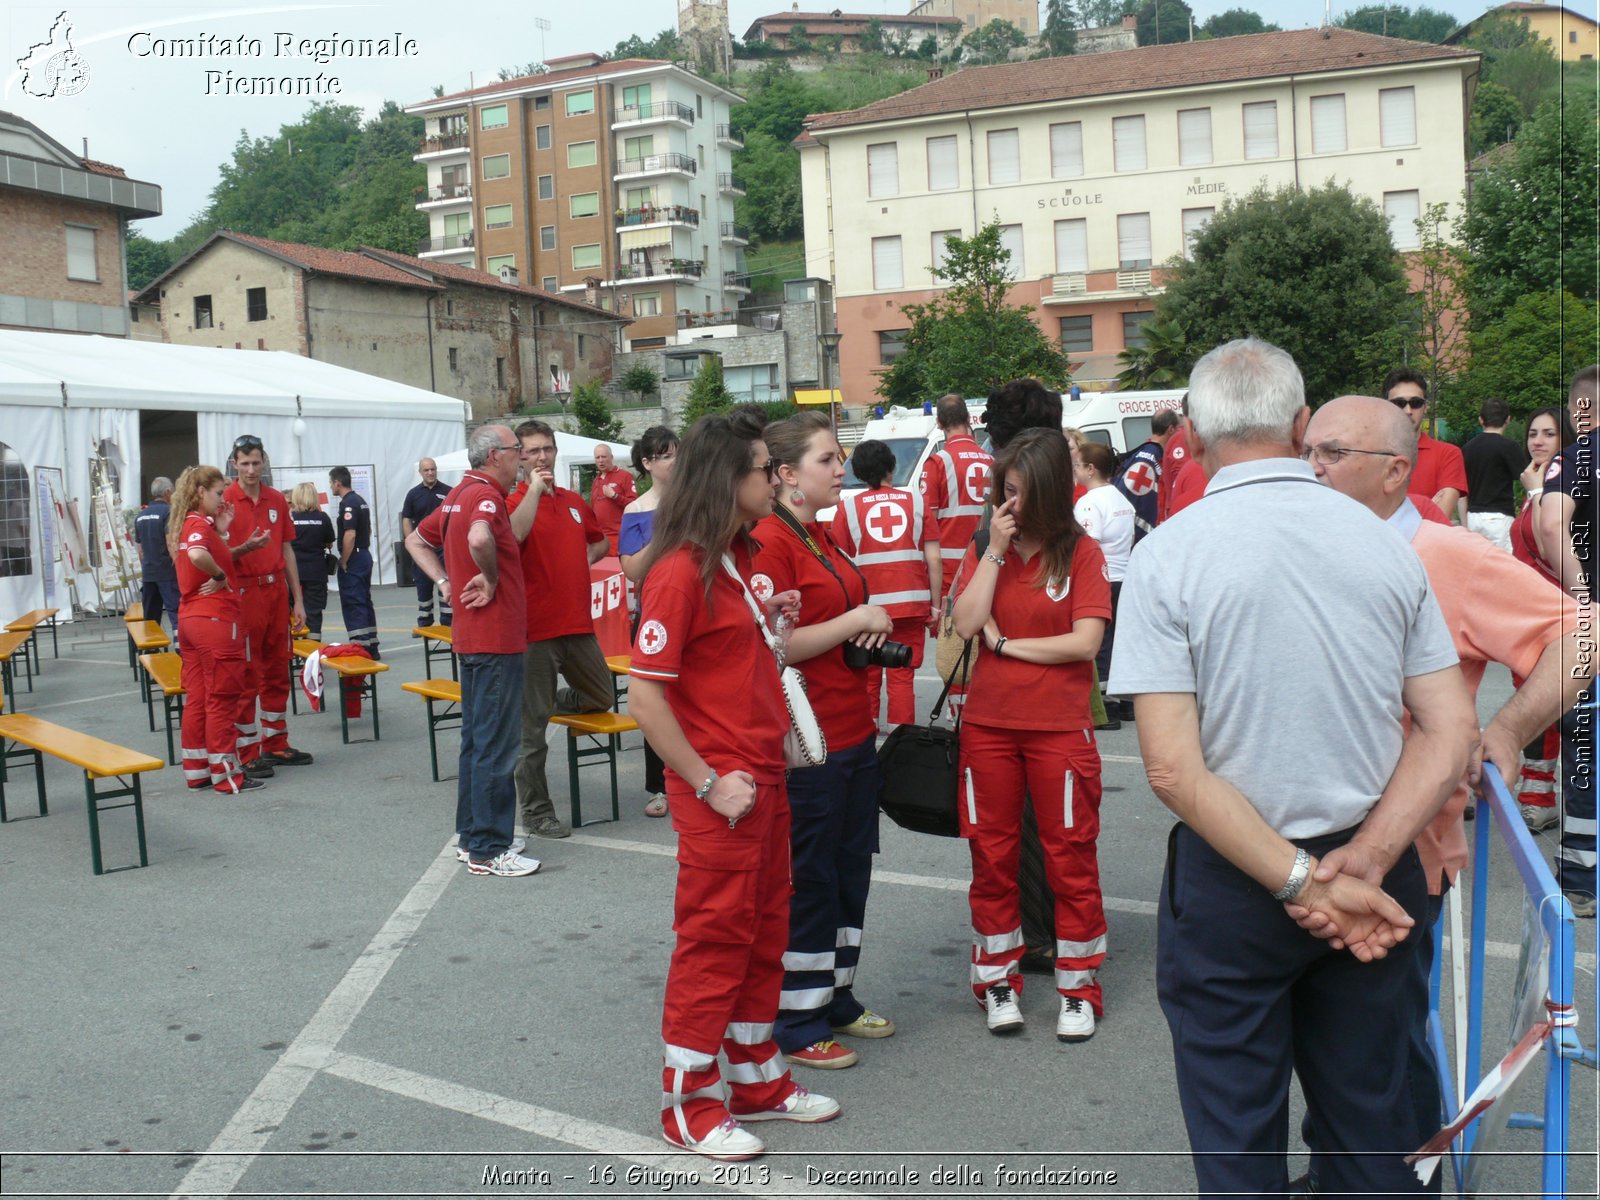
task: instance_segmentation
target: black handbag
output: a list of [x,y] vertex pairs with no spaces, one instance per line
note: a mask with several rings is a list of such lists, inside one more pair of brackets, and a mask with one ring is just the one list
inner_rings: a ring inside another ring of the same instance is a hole
[[927,725],[916,724],[900,725],[893,730],[877,753],[881,779],[879,806],[899,827],[942,837],[961,837],[958,810],[960,778],[959,741],[961,717],[958,709],[951,729],[937,724],[955,677],[964,672],[973,647],[969,638],[955,670],[945,682]]

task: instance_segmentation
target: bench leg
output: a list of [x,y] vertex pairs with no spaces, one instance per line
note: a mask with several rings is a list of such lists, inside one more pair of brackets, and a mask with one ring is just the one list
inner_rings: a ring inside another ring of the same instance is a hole
[[300,673],[296,666],[296,660],[292,656],[289,668],[289,695],[292,715],[298,715],[297,696],[298,687],[300,680]]
[[53,659],[59,659],[59,654],[57,636],[57,619],[53,616],[49,622],[49,627],[52,634],[52,655]]
[[0,690],[3,694],[7,708],[13,712],[17,712],[17,707],[12,664],[9,658],[0,663]]
[[93,784],[93,779],[85,772],[85,789],[91,844],[91,850],[93,874],[97,876],[104,873],[100,838],[99,817],[96,793]]
[[[149,730],[152,734],[155,730],[153,713],[154,701],[154,689],[151,689],[147,684],[145,688],[145,700],[147,711],[147,722]],[[163,699],[164,705],[166,698],[164,694]]]
[[178,717],[181,723],[182,708],[184,700],[183,696],[169,697],[163,695],[164,719],[167,749],[167,760],[169,765],[177,766],[174,741],[174,715]]
[[[48,815],[47,800],[42,762],[43,756],[41,752],[28,747],[0,744],[0,824],[10,821],[5,802],[5,786],[8,774],[7,763],[13,759],[26,761],[31,760],[34,769],[39,812],[34,816],[43,817]],[[36,818],[28,817],[17,820]]]
[[619,753],[621,746],[621,735],[611,735],[608,737],[611,792],[611,801],[612,821],[617,823],[620,819],[617,768]]
[[343,744],[350,744],[347,702],[347,678],[343,675],[339,675],[338,699],[339,709],[341,717],[341,734]]
[[[93,874],[98,875],[108,873],[103,864],[99,818],[101,812],[130,807],[134,810],[139,851],[138,868],[148,866],[146,834],[142,806],[142,787],[140,775],[136,773],[131,777],[131,784],[105,791],[97,791],[94,778],[85,771],[85,792],[90,830]],[[102,801],[130,797],[128,803],[101,808]],[[112,872],[134,868],[134,863],[126,867],[111,868]]]
[[378,690],[376,682],[377,676],[367,676],[364,682],[364,691],[371,701],[372,715],[374,734],[374,741],[380,741]]
[[435,701],[430,698],[426,700],[427,708],[428,732],[429,737],[432,778],[434,782],[440,782],[436,734],[436,728]]
[[569,784],[571,800],[572,828],[577,829],[582,827],[578,745],[579,736],[576,730],[568,730],[568,748]]

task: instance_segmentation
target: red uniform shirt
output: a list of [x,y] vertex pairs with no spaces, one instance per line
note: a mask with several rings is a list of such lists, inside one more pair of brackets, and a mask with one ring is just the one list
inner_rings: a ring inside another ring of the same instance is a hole
[[1526,502],[1510,528],[1511,553],[1518,561],[1532,567],[1553,584],[1561,587],[1559,578],[1540,554],[1532,525],[1537,505],[1537,497],[1533,497]]
[[487,523],[494,537],[499,573],[495,593],[487,605],[476,607],[455,604],[452,630],[454,651],[458,654],[522,654],[526,647],[526,612],[524,582],[519,566],[520,548],[511,530],[506,494],[497,481],[478,471],[467,471],[461,482],[417,527],[418,535],[432,546],[442,548],[446,573],[450,580],[452,596],[481,571],[472,556],[468,540],[469,529],[479,520]]
[[[776,514],[764,518],[752,531],[758,543],[753,583],[757,596],[763,599],[777,592],[798,588],[801,594],[800,624],[808,626],[826,622],[868,601],[868,589],[860,573],[817,523],[806,524],[807,532],[832,563],[836,577]],[[841,750],[852,747],[876,734],[875,713],[865,685],[864,672],[845,665],[842,645],[796,665],[806,680],[808,699],[829,745]]]
[[[774,656],[766,644],[741,587],[719,566],[708,602],[700,574],[701,550],[682,546],[655,563],[646,578],[640,602],[640,622],[632,654],[630,675],[664,683],[669,705],[692,748],[719,774],[747,770],[759,784],[780,784],[786,776],[783,743],[789,725]],[[732,556],[747,585],[753,570],[748,545],[735,548]],[[698,788],[704,780],[683,780],[690,789]]]
[[[225,539],[216,531],[214,519],[192,510],[184,520],[180,533],[178,553],[173,556],[181,598],[179,618],[180,622],[191,617],[236,621],[239,614],[239,594],[232,588],[237,578],[237,571]],[[192,548],[206,549],[229,579],[230,590],[203,596],[198,594],[200,589],[212,576],[192,563],[187,551]]]
[[1453,524],[1439,506],[1432,501],[1431,494],[1425,495],[1419,492],[1411,492],[1407,495],[1424,520],[1435,523],[1446,525]]
[[269,542],[236,560],[239,578],[247,582],[269,574],[284,575],[284,543],[294,539],[295,531],[291,513],[283,493],[262,484],[259,500],[252,501],[236,480],[224,492],[224,501],[232,504],[234,512],[227,539],[230,546],[242,545],[258,528],[269,533]]
[[894,620],[913,618],[927,619],[933,602],[924,544],[936,540],[937,532],[926,519],[920,494],[891,487],[882,487],[848,497],[840,502],[828,531],[836,544],[850,556],[866,577],[874,603],[883,606]]
[[978,446],[974,439],[958,436],[947,440],[941,449],[930,456],[923,467],[920,488],[928,512],[936,519],[943,563],[944,588],[947,592],[956,567],[960,563],[980,524],[992,482],[992,456]]
[[[1090,703],[1093,660],[1043,665],[983,652],[974,665],[962,719],[999,728],[1068,731],[1093,728]],[[1092,538],[1080,535],[1075,545],[1068,579],[1062,587],[1055,580],[1038,589],[1034,585],[1039,559],[1024,563],[1014,544],[1007,552],[996,583],[991,615],[1007,639],[1046,638],[1070,633],[1077,619],[1112,617],[1111,594],[1104,555]],[[961,574],[963,591],[977,569],[976,549],[970,549]]]
[[1450,443],[1438,441],[1425,433],[1419,433],[1417,456],[1408,488],[1431,498],[1444,488],[1455,488],[1463,497],[1469,493],[1463,456],[1460,448]]
[[[588,545],[606,540],[593,514],[578,492],[557,487],[541,496],[533,527],[522,547],[523,573],[527,594],[526,642],[593,632]],[[527,494],[526,483],[519,483],[509,496],[513,512]]]
[[1182,466],[1190,460],[1187,444],[1186,430],[1181,422],[1167,442],[1164,450],[1162,467],[1158,482],[1157,522],[1165,520],[1172,510],[1172,499],[1178,473]]
[[[621,467],[617,467],[603,474],[597,472],[591,490],[591,504],[597,526],[609,540],[614,551],[624,509],[637,495],[634,477],[631,473]],[[614,499],[606,496],[603,489],[608,483],[616,488],[618,496]]]

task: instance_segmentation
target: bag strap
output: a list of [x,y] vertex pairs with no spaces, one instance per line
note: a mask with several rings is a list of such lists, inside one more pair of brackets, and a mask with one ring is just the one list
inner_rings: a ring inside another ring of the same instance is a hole
[[[774,503],[774,512],[783,524],[793,532],[838,582],[845,597],[848,611],[856,605],[852,603],[848,587],[828,556],[794,515],[781,504]],[[851,558],[840,553],[855,572],[863,587],[864,599],[862,603],[871,603],[871,590],[865,576]],[[824,529],[823,535],[830,545],[834,545]]]
[[[964,672],[972,654],[973,639],[967,639],[964,643],[962,655],[948,677],[944,681],[944,685],[930,714],[929,722],[930,728],[938,721],[949,693],[952,689],[955,678]],[[956,710],[954,730],[959,731],[962,719],[961,710]]]
[[780,648],[776,638],[768,626],[761,607],[745,581],[738,572],[729,554],[723,554],[721,560],[724,569],[738,584],[768,647],[781,660]]

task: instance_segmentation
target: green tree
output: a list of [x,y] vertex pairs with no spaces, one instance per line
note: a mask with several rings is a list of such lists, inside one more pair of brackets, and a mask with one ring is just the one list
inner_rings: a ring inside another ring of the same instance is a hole
[[711,413],[728,411],[734,405],[734,397],[725,385],[721,357],[713,354],[705,357],[691,384],[688,396],[681,415],[680,434],[685,433],[701,417]]
[[983,26],[968,34],[961,44],[961,62],[968,64],[990,64],[1007,62],[1009,50],[1026,44],[1026,35],[1012,23],[996,17]]
[[882,21],[875,16],[869,19],[858,40],[859,49],[864,53],[883,54],[887,52]]
[[141,291],[173,265],[177,261],[169,242],[150,239],[134,229],[130,229],[126,241],[128,284],[129,290]]
[[619,381],[619,385],[626,391],[635,393],[642,404],[645,396],[658,392],[659,377],[656,371],[645,363],[635,363],[624,372]]
[[970,238],[948,237],[946,261],[939,270],[946,289],[927,304],[901,306],[910,323],[903,352],[882,374],[877,391],[892,403],[918,407],[925,399],[950,392],[965,395],[985,394],[1007,379],[1031,375],[1052,386],[1063,387],[1071,378],[1069,361],[1031,318],[1032,306],[1011,306],[1007,295],[1014,281],[1009,252],[1000,245],[1000,225],[996,218]]
[[1594,90],[1572,89],[1565,113],[1559,101],[1549,99],[1523,128],[1509,152],[1473,182],[1461,228],[1461,238],[1472,264],[1467,279],[1468,304],[1474,327],[1492,325],[1524,294],[1568,290],[1585,301],[1595,301],[1600,262],[1595,216],[1600,199],[1596,184],[1600,168],[1596,147],[1600,119]]
[[1124,15],[1134,13],[1138,6],[1140,0],[1079,0],[1079,9],[1081,16],[1079,28],[1097,28],[1118,25]]
[[612,61],[629,58],[658,59],[675,59],[681,55],[682,49],[676,29],[669,28],[661,31],[649,40],[642,39],[635,33],[615,46],[609,57]]
[[804,24],[798,23],[791,27],[788,37],[788,49],[795,53],[811,53],[815,48],[807,28]]
[[1497,145],[1510,141],[1524,122],[1524,113],[1520,103],[1509,89],[1492,81],[1485,81],[1478,84],[1470,116],[1470,138],[1473,155],[1480,154]]
[[803,232],[802,192],[797,151],[790,145],[779,142],[766,133],[747,134],[745,148],[739,155],[740,176],[745,182],[746,196],[736,202],[738,216],[760,239],[787,240],[800,237]]
[[1116,380],[1122,389],[1162,389],[1183,387],[1187,385],[1189,367],[1192,361],[1184,329],[1176,322],[1156,319],[1145,323],[1142,328],[1143,345],[1126,347],[1119,355],[1120,370]]
[[1532,32],[1527,18],[1500,13],[1489,13],[1478,24],[1464,44],[1483,53],[1482,79],[1507,90],[1515,97],[1524,115],[1531,116],[1541,102],[1557,93],[1561,80],[1561,64],[1548,42]]
[[1233,8],[1209,17],[1200,28],[1208,37],[1217,38],[1266,32],[1279,31],[1281,26],[1267,22],[1256,12],[1242,8]]
[[1439,43],[1459,26],[1457,19],[1448,13],[1420,5],[1414,10],[1402,5],[1375,4],[1361,7],[1341,14],[1334,22],[1338,26],[1395,38],[1434,43]]
[[1448,227],[1450,205],[1443,203],[1429,204],[1416,222],[1418,247],[1407,254],[1411,285],[1407,320],[1380,334],[1369,346],[1376,361],[1412,366],[1428,377],[1430,394],[1440,395],[1465,364],[1467,351],[1464,315],[1467,261]]
[[1567,292],[1543,291],[1521,294],[1502,316],[1470,332],[1470,369],[1460,376],[1457,386],[1445,390],[1440,401],[1440,413],[1456,428],[1474,428],[1478,407],[1485,398],[1496,397],[1506,400],[1515,418],[1524,419],[1536,408],[1563,403],[1571,377],[1580,368],[1594,361],[1600,308]]
[[1190,23],[1193,17],[1192,8],[1182,0],[1146,0],[1136,11],[1138,44],[1142,46],[1183,42],[1190,40]]
[[498,80],[503,82],[521,78],[547,74],[549,70],[544,63],[536,61],[530,61],[521,67],[511,66],[498,68],[497,75]]
[[574,387],[568,411],[578,422],[577,433],[581,436],[609,441],[617,440],[622,436],[623,428],[621,421],[615,419],[598,382],[590,382]]
[[1192,243],[1190,259],[1177,262],[1166,290],[1157,303],[1158,320],[1179,322],[1195,357],[1228,340],[1252,334],[1282,347],[1296,359],[1312,403],[1372,386],[1381,364],[1373,360],[1371,342],[1406,319],[1408,306],[1405,281],[1383,215],[1370,199],[1359,198],[1333,183],[1307,191],[1258,189],[1244,198],[1230,198]]
[[1070,0],[1047,0],[1045,21],[1041,31],[1039,57],[1056,57],[1074,54],[1076,49],[1078,16],[1074,11]]

